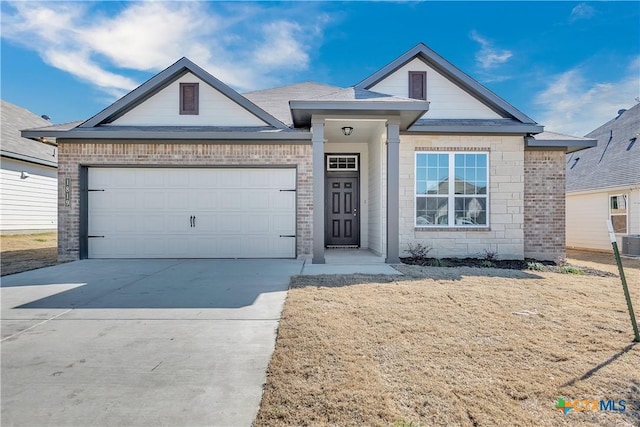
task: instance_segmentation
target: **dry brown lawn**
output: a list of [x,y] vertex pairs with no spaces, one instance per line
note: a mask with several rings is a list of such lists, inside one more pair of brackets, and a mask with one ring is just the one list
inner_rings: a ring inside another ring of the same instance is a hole
[[[405,277],[371,276],[300,276],[293,278],[281,320],[276,347],[270,365],[256,426],[290,425],[427,426],[546,426],[603,425],[636,426],[640,424],[640,344],[633,344],[633,334],[619,278],[473,268],[445,268],[402,266]],[[564,415],[553,407],[559,396],[568,400],[626,399],[625,413],[572,411]],[[612,255],[584,255],[571,252],[570,263],[617,272],[615,264],[606,262]],[[636,310],[640,307],[640,260],[626,260],[626,273]]]
[[1,249],[0,258],[0,272],[2,276],[57,264],[57,232],[48,232],[50,233],[7,235],[0,236],[0,245]]

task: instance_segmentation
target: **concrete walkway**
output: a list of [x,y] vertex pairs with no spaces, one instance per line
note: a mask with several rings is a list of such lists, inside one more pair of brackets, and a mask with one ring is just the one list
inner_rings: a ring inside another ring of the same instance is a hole
[[275,336],[290,276],[300,273],[303,262],[295,260],[85,260],[18,274],[2,277],[2,377],[2,426],[249,426],[253,422],[261,397],[267,365],[275,344]]

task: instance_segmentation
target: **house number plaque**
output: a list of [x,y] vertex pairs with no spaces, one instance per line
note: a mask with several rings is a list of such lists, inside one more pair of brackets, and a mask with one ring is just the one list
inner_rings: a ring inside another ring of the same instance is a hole
[[65,206],[70,206],[70,190],[71,182],[70,178],[65,178],[65,187],[64,191],[65,195]]

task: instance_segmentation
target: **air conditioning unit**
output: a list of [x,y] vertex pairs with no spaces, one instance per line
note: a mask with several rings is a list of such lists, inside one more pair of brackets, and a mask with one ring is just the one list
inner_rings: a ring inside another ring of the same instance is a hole
[[622,254],[632,256],[640,256],[640,234],[637,235],[622,236]]

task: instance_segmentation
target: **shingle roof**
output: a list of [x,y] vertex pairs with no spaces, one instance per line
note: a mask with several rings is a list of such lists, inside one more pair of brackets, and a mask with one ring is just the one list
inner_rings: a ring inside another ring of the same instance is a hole
[[304,82],[295,84],[274,88],[244,93],[242,95],[258,106],[289,126],[293,126],[293,120],[289,104],[289,100],[305,100],[327,95],[340,91],[343,88],[312,82]]
[[51,166],[57,166],[56,147],[47,144],[22,137],[20,131],[24,129],[47,126],[51,125],[50,122],[35,114],[23,108],[17,106],[1,99],[1,148],[0,152],[2,156],[14,158],[30,162]]
[[640,103],[585,136],[598,140],[598,146],[567,155],[567,182],[566,186],[567,192],[572,192],[623,186],[640,185]]

